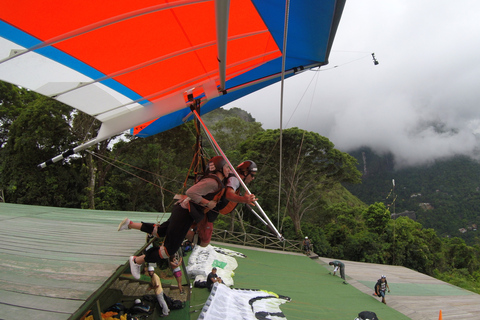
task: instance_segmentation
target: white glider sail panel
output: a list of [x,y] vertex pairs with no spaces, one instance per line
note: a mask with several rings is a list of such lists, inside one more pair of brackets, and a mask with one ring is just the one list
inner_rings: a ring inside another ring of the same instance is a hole
[[[189,113],[187,93],[191,93],[194,98],[203,98],[208,103],[201,109],[205,113],[279,80],[279,76],[228,94],[229,90],[281,72],[281,66],[285,1],[245,0],[181,0],[173,1],[147,0],[141,1],[119,0],[91,1],[31,1],[5,0],[0,3],[0,79],[35,91],[54,98],[95,117],[104,123],[98,141],[136,126],[135,134],[146,136],[167,130],[182,123],[182,119]],[[345,0],[291,0],[286,69],[300,70],[307,66],[326,64]]]
[[231,289],[225,285],[215,283],[211,293],[200,314],[198,319],[203,320],[222,320],[226,319],[233,320],[257,320],[261,319],[278,320],[287,320],[280,308],[281,305],[290,301],[289,297],[283,296],[270,292],[259,290],[237,289]]

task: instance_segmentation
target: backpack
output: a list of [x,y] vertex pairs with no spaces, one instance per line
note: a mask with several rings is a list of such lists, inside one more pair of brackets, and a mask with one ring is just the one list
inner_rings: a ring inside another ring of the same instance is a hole
[[[379,293],[377,289],[378,286],[381,286],[381,279],[378,279],[378,280],[374,287],[374,291],[377,296],[379,295]],[[387,285],[387,280],[385,280],[385,285]]]

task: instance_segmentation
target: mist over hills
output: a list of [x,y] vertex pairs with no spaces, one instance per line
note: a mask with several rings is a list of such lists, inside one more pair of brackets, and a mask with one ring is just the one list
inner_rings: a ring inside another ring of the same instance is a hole
[[464,239],[468,244],[473,244],[478,235],[477,226],[480,226],[480,163],[465,156],[455,156],[448,159],[436,160],[427,165],[406,168],[395,170],[395,160],[392,154],[378,155],[365,146],[349,153],[358,160],[358,169],[363,173],[362,184],[345,186],[351,193],[366,203],[382,202],[389,206],[391,213],[401,213],[407,211],[415,212],[416,220],[426,228],[434,228],[439,236],[457,236]]

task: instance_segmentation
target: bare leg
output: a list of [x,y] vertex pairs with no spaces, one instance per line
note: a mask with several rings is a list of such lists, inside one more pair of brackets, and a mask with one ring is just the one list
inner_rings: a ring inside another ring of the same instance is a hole
[[136,264],[139,264],[140,265],[144,263],[145,261],[145,255],[140,255],[142,256],[136,256],[135,259]]
[[128,226],[129,229],[133,229],[140,230],[142,225],[142,223],[133,222],[132,220]]
[[182,277],[176,277],[177,282],[180,293],[181,291],[182,293],[183,289],[181,282]]

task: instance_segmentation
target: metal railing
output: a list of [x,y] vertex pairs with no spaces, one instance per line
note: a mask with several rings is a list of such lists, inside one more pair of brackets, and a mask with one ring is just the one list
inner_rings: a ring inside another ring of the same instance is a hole
[[286,251],[303,253],[303,245],[302,241],[292,240],[285,239],[284,241],[280,241],[277,237],[254,234],[217,229],[214,228],[212,235],[212,240],[222,242],[262,248],[267,249]]

